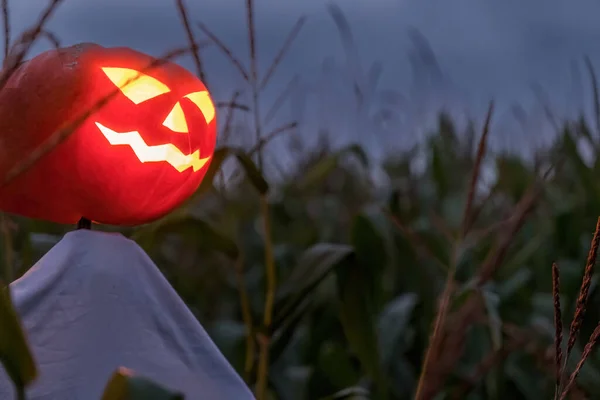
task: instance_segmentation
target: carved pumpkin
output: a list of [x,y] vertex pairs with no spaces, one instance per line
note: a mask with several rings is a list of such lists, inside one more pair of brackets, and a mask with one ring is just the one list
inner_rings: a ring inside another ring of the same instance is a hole
[[92,44],[81,44],[68,48],[48,51],[23,64],[0,93],[0,178],[4,175],[26,155],[46,141],[51,135],[113,92],[119,92],[83,122],[71,136],[42,158],[31,168],[0,189],[0,209],[30,217],[61,223],[75,223],[82,217],[101,223],[117,225],[133,225],[148,222],[162,216],[184,201],[197,189],[205,174],[215,147],[216,135],[216,118],[214,105],[205,85],[192,74],[176,64],[168,63],[148,69],[154,60],[149,56],[127,48],[106,48]]

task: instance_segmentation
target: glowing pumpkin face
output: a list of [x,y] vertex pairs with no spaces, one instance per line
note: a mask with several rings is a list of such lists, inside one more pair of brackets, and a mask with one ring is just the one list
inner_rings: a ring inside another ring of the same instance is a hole
[[[191,167],[195,173],[204,166],[210,157],[201,158],[199,149],[190,149],[192,138],[187,136],[190,132],[185,114],[180,101],[176,102],[162,123],[163,126],[173,132],[183,134],[186,151],[193,151],[186,154],[178,147],[172,143],[156,145],[148,145],[144,140],[139,131],[117,132],[97,121],[95,123],[99,130],[111,145],[125,145],[129,146],[141,162],[166,162],[181,173]],[[123,68],[101,68],[114,85],[119,87],[124,95],[132,102],[137,105],[151,100],[157,97],[171,92],[170,88],[158,80],[133,69]],[[201,113],[205,123],[209,124],[214,120],[215,110],[207,90],[202,90],[185,95],[182,99],[186,99],[192,102]]]
[[[118,225],[132,225],[148,222],[161,216],[180,204],[194,192],[202,181],[214,150],[216,138],[216,117],[215,108],[207,89],[199,79],[178,65],[169,63],[150,69],[151,57],[127,48],[104,48],[96,45],[85,44],[63,49],[49,51],[25,63],[9,82],[6,93],[0,92],[0,160],[2,160],[2,146],[13,147],[12,165],[20,159],[15,154],[25,154],[38,146],[60,127],[95,105],[101,99],[117,91],[110,101],[87,118],[70,137],[28,171],[0,190],[0,208],[7,211],[61,223],[76,223],[82,216],[97,222]],[[0,161],[0,173],[5,172],[12,163]],[[7,150],[6,159],[11,157]]]

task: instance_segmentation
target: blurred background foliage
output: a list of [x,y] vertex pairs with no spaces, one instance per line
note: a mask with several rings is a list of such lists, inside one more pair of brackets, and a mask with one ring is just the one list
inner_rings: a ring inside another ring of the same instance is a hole
[[[356,146],[336,151],[326,148],[309,149],[293,176],[270,188],[268,201],[278,285],[271,331],[270,387],[277,399],[342,398],[345,389],[356,399],[369,397],[358,388],[370,389],[373,382],[384,386],[392,399],[406,399],[414,392],[437,306],[460,230],[471,175],[476,157],[475,142],[460,139],[475,136],[456,132],[450,119],[441,115],[438,130],[419,150],[386,160],[382,166],[390,183],[377,187],[371,178],[369,158]],[[493,277],[480,287],[472,281],[499,236],[544,163],[531,163],[503,154],[487,154],[483,166],[495,172],[495,179],[480,187],[474,202],[477,216],[463,242],[456,266],[456,286],[450,312],[457,312],[467,297],[480,297],[486,311],[467,328],[464,353],[458,354],[441,392],[449,396],[467,386],[468,399],[529,399],[550,398],[553,388],[551,347],[553,334],[550,264],[556,260],[561,266],[564,315],[571,315],[600,199],[599,163],[586,164],[573,148],[585,125],[568,126],[548,157],[561,155],[562,165],[546,181],[538,201],[509,246]],[[248,336],[253,343],[260,334],[265,298],[265,237],[256,182],[241,173],[226,189],[204,186],[187,206],[148,226],[123,230],[147,251],[241,375],[251,382],[255,379],[254,357],[247,365]],[[10,234],[15,257],[9,269],[23,273],[71,228],[12,216]],[[593,356],[579,378],[581,389],[593,398],[600,395],[600,358]],[[600,318],[598,283],[594,280],[583,335],[587,338]],[[425,166],[418,174],[412,171],[417,156]],[[489,367],[481,364],[493,354],[500,354]],[[250,320],[244,314],[242,296],[246,296]],[[596,143],[600,135],[593,133],[589,137]]]
[[[92,227],[118,231],[135,240],[150,255],[242,377],[253,387],[260,375],[260,347],[269,345],[268,382],[270,398],[284,400],[345,399],[407,399],[414,395],[444,288],[450,287],[441,345],[432,351],[424,381],[426,398],[442,399],[549,399],[554,391],[553,352],[553,304],[550,266],[555,260],[561,268],[563,315],[572,315],[588,248],[600,207],[600,129],[582,119],[556,126],[557,141],[530,159],[486,148],[484,118],[459,129],[448,114],[440,113],[436,129],[410,150],[375,160],[358,144],[335,148],[324,139],[311,147],[290,144],[287,171],[264,172],[255,153],[268,154],[269,148],[253,151],[220,145],[203,185],[187,204],[157,222],[136,228]],[[2,257],[4,282],[18,278],[71,228],[4,214]],[[600,398],[600,358],[594,354],[582,370],[574,398]],[[575,360],[600,317],[597,274],[590,289],[590,303],[582,331],[584,342],[576,344]],[[275,282],[273,316],[264,324],[266,297]],[[268,264],[273,257],[276,281],[270,280]],[[333,13],[343,32],[343,16]],[[295,135],[294,125],[283,134]],[[582,146],[589,150],[585,159],[580,150]],[[241,133],[254,136],[253,128]]]

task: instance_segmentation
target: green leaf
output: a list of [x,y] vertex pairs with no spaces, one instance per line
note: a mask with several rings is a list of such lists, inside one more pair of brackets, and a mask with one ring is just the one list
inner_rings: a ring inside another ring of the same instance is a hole
[[184,396],[180,393],[174,392],[163,387],[145,378],[141,377],[135,376],[133,372],[125,368],[121,367],[114,373],[106,386],[101,400],[184,400]]
[[202,196],[210,191],[214,188],[213,183],[215,177],[218,171],[221,169],[222,165],[229,155],[231,150],[227,147],[223,147],[215,150],[214,152],[207,171],[199,187],[196,191],[192,197],[192,199],[196,199]]
[[340,316],[345,335],[350,347],[360,361],[363,368],[375,384],[377,398],[387,399],[387,383],[382,368],[379,352],[379,348],[374,319],[373,293],[364,282],[372,282],[371,270],[368,265],[361,264],[355,256],[351,262],[345,263],[336,269],[338,292],[340,303]]
[[313,298],[307,297],[292,309],[290,314],[278,321],[276,327],[272,327],[273,333],[271,340],[270,355],[270,362],[275,363],[283,354],[293,338],[304,317],[309,313],[313,304],[312,299]]
[[338,267],[348,260],[353,254],[353,250],[350,246],[324,243],[320,243],[310,248],[303,253],[288,279],[279,287],[276,298],[275,309],[275,317],[271,327],[273,334],[271,352],[271,362],[275,362],[282,354],[291,340],[299,324],[312,308],[314,297],[313,293],[319,285]]
[[318,366],[321,372],[327,377],[327,381],[335,388],[346,387],[355,383],[361,377],[356,375],[360,372],[354,366],[345,346],[339,342],[328,341],[321,346],[318,356]]
[[528,167],[522,160],[515,156],[509,155],[502,155],[497,157],[495,161],[498,177],[493,190],[506,193],[512,197],[514,201],[518,201],[524,194],[530,185],[532,180],[532,175]]
[[234,147],[224,146],[215,150],[209,167],[201,184],[192,197],[192,200],[196,200],[214,188],[213,183],[215,176],[229,156],[235,156],[241,165],[251,183],[260,194],[264,194],[268,192],[269,186],[266,180],[252,160],[243,150]]
[[330,396],[328,396],[320,400],[367,400],[371,399],[369,391],[361,387],[350,387],[339,391]]
[[516,294],[520,290],[528,285],[531,281],[533,277],[532,271],[528,269],[519,269],[512,275],[501,283],[498,288],[498,294],[502,302],[508,300]]
[[351,229],[351,241],[354,247],[358,263],[370,269],[369,281],[364,283],[369,285],[370,295],[374,302],[374,305],[377,309],[382,299],[383,292],[381,289],[382,285],[381,278],[388,261],[388,257],[386,243],[384,237],[381,233],[373,220],[365,214],[359,214],[354,218]]
[[563,142],[563,151],[568,160],[573,166],[576,173],[574,178],[580,181],[590,199],[596,207],[600,206],[600,187],[597,182],[597,178],[590,167],[586,165],[580,154],[575,141],[570,132],[565,131],[562,138]]
[[342,159],[348,155],[354,155],[365,168],[369,164],[367,155],[359,145],[353,144],[339,150],[322,159],[311,167],[297,185],[300,190],[305,190],[322,182],[339,164]]
[[287,318],[294,313],[294,309],[300,305],[305,298],[310,296],[313,290],[339,265],[347,259],[353,254],[353,250],[350,246],[324,243],[319,243],[305,251],[300,258],[297,265],[292,272],[288,279],[279,287],[276,300],[276,315],[274,320],[273,327],[276,328]]
[[437,142],[432,142],[430,150],[431,152],[431,171],[433,182],[436,188],[436,193],[439,198],[442,199],[447,195],[449,188],[449,182],[448,173],[451,173],[447,169],[444,164],[443,155],[443,151]]
[[488,290],[484,289],[482,293],[488,318],[491,339],[495,350],[501,349],[502,344],[502,320],[499,312],[500,298],[497,294]]
[[234,241],[222,233],[213,228],[210,224],[199,218],[189,215],[181,214],[164,220],[161,224],[148,225],[139,229],[133,234],[131,238],[139,243],[144,249],[149,250],[156,247],[159,242],[169,233],[180,235],[186,239],[192,241],[199,250],[221,252],[232,258],[237,258],[239,253],[239,249]]
[[[397,297],[387,304],[379,318],[378,325],[378,331],[379,345],[382,356],[382,362],[387,365],[391,364],[395,358],[399,353],[394,350],[405,345],[403,336],[407,334],[412,313],[418,301],[417,295],[413,293],[407,293]],[[401,347],[399,350],[404,351]]]
[[233,154],[234,154],[243,168],[248,178],[258,192],[262,195],[266,194],[269,190],[269,186],[266,180],[261,173],[250,157],[245,153],[237,149]]
[[517,388],[519,396],[518,398],[521,398],[529,400],[540,399],[540,390],[531,384],[534,380],[531,371],[525,369],[512,360],[509,360],[505,369],[506,378],[511,381],[513,385]]
[[0,361],[16,387],[17,391],[21,391],[37,377],[37,369],[18,316],[10,298],[10,287],[0,289]]

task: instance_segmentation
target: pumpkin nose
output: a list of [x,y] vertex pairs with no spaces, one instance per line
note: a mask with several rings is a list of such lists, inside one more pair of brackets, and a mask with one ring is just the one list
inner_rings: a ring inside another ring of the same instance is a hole
[[184,133],[188,135],[189,131],[186,119],[185,114],[181,105],[180,102],[177,102],[163,122],[163,125],[174,132],[179,133]]

